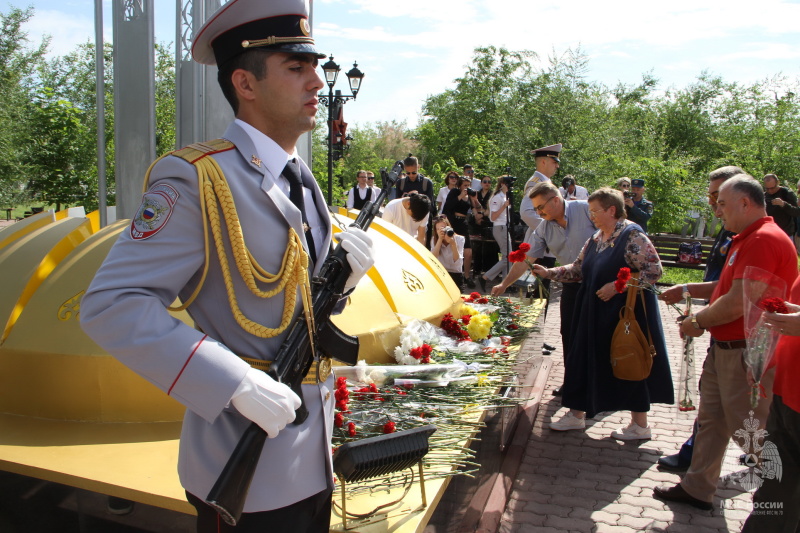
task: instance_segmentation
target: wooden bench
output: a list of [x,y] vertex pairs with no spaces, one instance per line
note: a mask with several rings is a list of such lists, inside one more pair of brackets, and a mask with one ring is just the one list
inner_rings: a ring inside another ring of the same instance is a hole
[[[715,238],[700,238],[689,236],[684,237],[679,235],[658,233],[649,235],[648,236],[653,243],[660,257],[663,266],[701,270],[705,269],[707,259],[710,254]],[[679,245],[684,242],[701,242],[702,258],[701,263],[697,264],[682,263],[677,261],[678,250]]]

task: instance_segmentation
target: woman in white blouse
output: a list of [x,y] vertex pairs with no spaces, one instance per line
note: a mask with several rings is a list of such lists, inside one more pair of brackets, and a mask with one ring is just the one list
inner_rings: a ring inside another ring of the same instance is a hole
[[434,218],[434,225],[433,238],[431,242],[431,252],[436,256],[447,271],[460,290],[463,290],[463,283],[464,279],[462,273],[464,257],[464,251],[465,237],[454,232],[446,215],[439,215]]
[[486,281],[495,279],[499,275],[507,275],[507,256],[510,249],[509,234],[507,226],[508,220],[508,209],[510,202],[508,195],[508,186],[505,179],[500,177],[496,186],[494,194],[489,202],[489,213],[490,219],[493,224],[492,230],[493,236],[499,247],[502,256],[500,260],[482,276],[482,286],[485,286]]

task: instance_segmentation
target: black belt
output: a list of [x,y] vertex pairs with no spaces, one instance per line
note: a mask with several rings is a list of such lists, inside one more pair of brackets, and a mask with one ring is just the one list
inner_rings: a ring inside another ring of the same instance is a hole
[[723,349],[729,350],[738,349],[742,349],[747,347],[746,340],[723,341],[715,340],[714,344],[719,347]]

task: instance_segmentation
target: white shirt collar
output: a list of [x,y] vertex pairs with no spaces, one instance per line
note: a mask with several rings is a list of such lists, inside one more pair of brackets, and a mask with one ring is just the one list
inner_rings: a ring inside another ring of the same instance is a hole
[[279,184],[284,191],[288,196],[288,182],[285,178],[279,179],[286,164],[290,159],[298,158],[296,150],[290,155],[272,139],[268,136],[251,125],[238,118],[234,120],[245,132],[250,138],[253,143],[257,153],[255,154],[266,168],[268,174],[275,182]]

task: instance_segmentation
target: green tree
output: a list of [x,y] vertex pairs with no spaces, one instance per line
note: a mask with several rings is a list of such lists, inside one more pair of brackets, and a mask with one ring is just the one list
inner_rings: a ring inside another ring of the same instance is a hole
[[28,153],[26,158],[31,169],[28,189],[32,195],[48,204],[55,204],[58,210],[64,205],[73,205],[86,202],[86,208],[96,208],[96,179],[92,179],[92,168],[96,163],[96,158],[90,146],[92,140],[88,133],[86,111],[79,109],[70,102],[57,97],[52,89],[44,88],[36,96],[30,107],[29,115],[31,129],[35,133],[27,143]]
[[29,47],[29,38],[21,28],[33,15],[33,9],[29,8],[24,10],[12,7],[7,14],[0,13],[0,100],[2,104],[0,108],[0,203],[11,206],[24,202],[27,197],[25,185],[28,181],[28,168],[24,158],[25,152],[24,147],[29,134],[28,105],[34,90],[35,79],[32,75],[36,66],[42,59],[47,47],[47,38],[33,48]]

